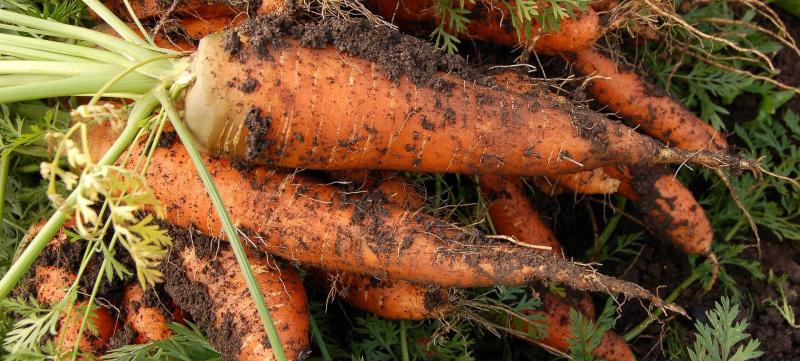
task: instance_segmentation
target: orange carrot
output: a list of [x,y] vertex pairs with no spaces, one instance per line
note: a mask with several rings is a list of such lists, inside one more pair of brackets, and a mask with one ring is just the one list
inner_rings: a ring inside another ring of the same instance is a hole
[[535,185],[548,194],[559,194],[562,190],[567,189],[579,194],[609,194],[616,193],[621,181],[608,175],[603,168],[597,168],[590,171],[586,171],[570,174],[546,177],[535,177],[533,180]]
[[[638,297],[652,299],[651,295],[639,287],[592,272],[592,277],[578,276],[588,272],[567,261],[542,255],[530,249],[484,238],[472,228],[457,228],[423,213],[413,212],[380,201],[380,197],[366,193],[349,194],[329,185],[322,185],[301,176],[258,167],[243,171],[234,170],[227,161],[206,159],[207,166],[232,217],[255,244],[272,254],[324,269],[374,274],[392,278],[450,287],[459,286],[520,285],[535,279],[565,284],[577,289],[619,292]],[[222,235],[221,225],[199,179],[195,177],[192,163],[180,143],[168,149],[160,148],[155,151],[151,165],[146,175],[155,195],[167,209],[167,220],[181,227],[194,226],[208,235]],[[108,126],[96,126],[89,132],[94,152],[101,152],[115,139]]]
[[[543,310],[529,311],[528,314],[539,314],[544,316],[546,320],[542,321],[546,327],[546,336],[541,339],[522,338],[524,340],[539,345],[543,345],[561,352],[569,352],[568,340],[575,337],[570,329],[571,323],[569,312],[571,308],[580,310],[581,306],[568,298],[563,298],[550,292],[543,294]],[[600,344],[592,350],[592,355],[597,358],[608,361],[631,361],[636,359],[629,347],[622,337],[612,331],[608,331],[602,337]],[[528,328],[533,326],[529,320],[521,320],[519,331],[528,332]],[[593,318],[593,314],[586,316]]]
[[[275,360],[257,311],[234,255],[227,247],[220,247],[218,251],[210,238],[189,235],[189,231],[175,230],[178,239],[170,255],[170,260],[166,264],[166,290],[180,307],[188,312],[199,325],[208,331],[211,344],[222,354],[224,359],[239,360]],[[309,320],[306,295],[300,278],[294,269],[289,267],[278,267],[274,258],[250,256],[248,260],[254,272],[258,284],[268,306],[280,339],[288,358],[293,361],[303,359],[309,348]]]
[[[548,32],[540,33],[540,25],[536,20],[531,24],[522,23],[520,27],[531,26],[531,38],[527,40],[524,33],[518,33],[512,24],[511,17],[507,6],[497,2],[489,2],[476,4],[466,3],[465,8],[471,12],[466,17],[472,20],[466,24],[466,31],[458,36],[465,38],[473,38],[513,47],[529,40],[533,42],[535,51],[545,54],[554,54],[569,51],[575,51],[589,47],[594,44],[600,33],[599,16],[590,8],[579,14],[576,19],[566,18],[560,20],[560,27],[556,30]],[[370,0],[369,3],[377,14],[400,25],[403,29],[422,34],[430,34],[430,29],[424,29],[424,22],[440,21],[433,10],[433,0]],[[515,0],[507,2],[511,6],[515,6]]]
[[139,284],[134,283],[126,287],[123,294],[122,304],[126,315],[125,321],[136,334],[135,342],[141,344],[166,339],[172,336],[172,332],[168,325],[168,319],[163,309],[157,306],[147,305],[144,292]]
[[[373,169],[519,175],[549,175],[580,171],[613,164],[681,163],[687,161],[716,167],[725,164],[753,168],[752,163],[710,153],[693,153],[667,148],[655,141],[554,95],[533,96],[513,94],[441,73],[417,74],[418,86],[403,75],[395,81],[379,70],[375,62],[337,52],[333,47],[315,48],[301,47],[296,39],[275,36],[270,29],[268,37],[258,31],[266,24],[249,22],[238,31],[205,36],[194,58],[193,71],[195,81],[184,97],[186,122],[204,150],[279,166],[318,169]],[[304,41],[322,46],[327,36],[344,48],[366,57],[373,53],[359,47],[362,42],[376,42],[391,47],[397,36],[388,29],[361,35],[370,30],[362,23],[344,23],[333,20],[304,27],[307,35]]]
[[366,276],[350,273],[330,273],[318,270],[313,270],[312,275],[316,282],[332,290],[338,298],[353,306],[387,319],[404,320],[421,320],[429,318],[439,319],[452,310],[452,306],[449,302],[448,290],[433,286],[428,287],[414,283],[401,280],[383,279],[378,279],[372,276]]
[[590,48],[565,56],[574,63],[576,70],[586,75],[598,75],[592,81],[588,89],[595,99],[620,115],[626,123],[668,144],[687,150],[703,150],[726,151],[728,147],[723,136],[707,123],[698,118],[682,105],[656,86],[649,83],[632,71],[621,69],[619,64],[596,50]]
[[[57,333],[54,337],[55,344],[64,352],[71,352],[76,343],[81,351],[85,353],[96,354],[105,347],[114,332],[114,321],[107,309],[99,307],[94,308],[87,320],[95,325],[97,332],[93,335],[87,328],[84,332],[81,339],[77,339],[81,324],[84,307],[88,307],[86,301],[80,301],[68,308],[68,312],[61,316]],[[37,266],[34,271],[34,278],[36,285],[36,296],[38,301],[45,305],[52,305],[62,300],[66,295],[66,290],[75,280],[76,276],[63,268],[52,266]]]
[[562,255],[561,247],[553,232],[540,220],[538,211],[534,207],[526,193],[525,185],[521,178],[484,175],[480,177],[480,186],[484,196],[489,202],[488,212],[495,230],[500,234],[515,238],[522,243],[543,247],[540,251],[553,253],[558,256]]

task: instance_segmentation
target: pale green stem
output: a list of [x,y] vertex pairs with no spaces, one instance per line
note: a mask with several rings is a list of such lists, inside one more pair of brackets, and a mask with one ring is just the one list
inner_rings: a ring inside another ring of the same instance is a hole
[[[623,337],[626,342],[630,342],[637,337],[653,322],[665,311],[662,309],[658,309],[647,318],[628,332]],[[669,304],[675,301],[680,296],[682,292],[694,283],[700,276],[700,272],[695,269],[683,282],[664,299],[664,304]]]
[[123,0],[123,1],[130,16],[133,20],[138,29],[144,36],[146,41],[151,45],[155,45],[155,43],[141,23],[131,6],[129,0]]
[[133,64],[130,60],[116,53],[92,47],[83,46],[30,37],[0,33],[0,43],[45,51],[53,53],[57,53],[85,59],[93,60],[106,63],[119,65],[124,67]]
[[327,348],[327,346],[322,336],[322,334],[317,325],[313,317],[309,315],[309,324],[312,335],[316,341],[318,347],[319,347],[322,358],[326,361],[331,361],[333,360]]
[[177,56],[177,54],[160,54],[147,59],[145,59],[129,67],[115,76],[100,88],[92,98],[88,104],[90,106],[95,105],[100,98],[112,87],[121,81],[124,77],[142,67],[148,64],[164,59],[173,58]]
[[80,27],[20,14],[0,9],[0,21],[16,25],[21,26],[44,30],[66,38],[81,40],[99,45],[107,49],[129,57],[133,60],[139,60],[150,57],[157,54],[151,51],[126,41],[122,41],[118,38],[101,32]]
[[10,152],[4,152],[0,158],[0,232],[3,228],[2,223],[3,225],[5,202],[5,197],[7,189],[7,185],[8,173],[10,166]]
[[408,343],[407,338],[407,329],[406,320],[400,320],[400,336],[401,358],[402,361],[409,361]]
[[209,172],[199,152],[194,145],[190,132],[183,122],[165,89],[159,88],[154,91],[174,128],[191,158],[208,193],[213,203],[217,214],[220,218],[222,225],[245,280],[250,294],[254,301],[277,361],[286,361],[287,359],[283,346],[279,338],[270,313],[267,307],[262,293],[251,269],[243,246],[238,237],[237,231]]
[[52,61],[75,62],[94,63],[94,61],[88,59],[75,57],[67,55],[49,52],[4,43],[0,43],[0,54],[26,60],[43,60]]
[[42,82],[50,81],[55,80],[63,79],[65,78],[60,76],[44,75],[29,75],[0,75],[0,87],[6,87],[10,86],[26,84]]
[[[42,251],[66,220],[67,214],[60,208],[54,213],[40,231],[29,244],[0,280],[0,299],[4,299],[28,270]],[[148,116],[158,104],[158,100],[150,93],[137,102],[130,114],[125,128],[115,142],[98,162],[99,165],[112,165],[129,145],[138,132],[140,121]],[[65,201],[67,206],[75,205],[76,195],[74,191]]]
[[121,72],[125,69],[115,65],[98,63],[78,62],[46,61],[24,60],[10,60],[8,61],[0,61],[0,74],[7,74],[52,75],[71,76],[95,74],[102,72],[106,73],[115,72]]
[[48,31],[39,29],[35,29],[26,27],[0,23],[0,29],[10,30],[14,32],[27,33],[43,36],[60,37],[60,34],[53,32]]
[[[93,94],[110,80],[116,76],[118,72],[108,72],[110,73],[94,74],[67,78],[40,83],[11,86],[0,89],[0,103],[7,103],[20,101],[41,99],[65,96],[72,96],[82,94]],[[135,73],[129,75],[122,81],[115,84],[108,92],[131,93],[137,93],[142,94],[147,92],[157,85],[158,81],[140,74]]]
[[105,6],[97,0],[83,0],[83,2],[93,10],[103,21],[110,26],[124,39],[132,43],[139,45],[143,45],[148,44],[138,35],[132,29]]

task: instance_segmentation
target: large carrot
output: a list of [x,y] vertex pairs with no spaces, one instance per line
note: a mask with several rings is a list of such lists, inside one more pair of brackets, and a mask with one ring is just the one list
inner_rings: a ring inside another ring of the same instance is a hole
[[[208,331],[211,344],[228,360],[274,360],[275,356],[268,341],[253,300],[249,295],[246,284],[234,255],[227,247],[216,248],[210,238],[193,235],[184,230],[174,230],[177,246],[170,252],[170,260],[163,265],[166,277],[165,288],[179,307],[188,312],[199,325]],[[309,348],[309,324],[306,294],[301,281],[295,270],[289,267],[279,267],[274,259],[264,256],[249,256],[248,260],[254,272],[258,284],[268,306],[280,339],[288,358],[293,361],[303,359]]]
[[172,332],[168,325],[168,318],[164,309],[160,307],[148,303],[148,298],[139,284],[134,283],[126,287],[123,294],[122,305],[126,315],[125,321],[135,333],[135,343],[144,343],[166,339],[172,336]]
[[[563,255],[561,248],[552,231],[540,220],[537,212],[526,195],[522,180],[517,178],[490,176],[482,176],[480,180],[481,187],[492,203],[488,210],[497,233],[516,238],[519,241],[532,245],[550,247],[549,251],[557,255]],[[543,309],[523,311],[528,314],[538,314],[545,318],[541,321],[546,327],[546,337],[539,339],[523,338],[524,340],[563,352],[569,352],[568,339],[574,337],[570,329],[571,323],[569,312],[570,308],[575,308],[591,319],[595,316],[594,308],[587,294],[562,297],[546,291],[543,295]],[[607,361],[634,360],[633,353],[623,339],[610,330],[604,335],[600,345],[593,350],[593,355]],[[510,323],[512,327],[526,333],[532,325],[528,319]]]
[[[417,83],[400,73],[418,68],[419,64],[393,63],[386,58],[400,45],[426,47],[417,41],[403,38],[387,29],[372,31],[362,23],[347,23],[332,20],[304,27],[304,43],[321,48],[302,47],[294,38],[273,35],[279,28],[264,29],[269,23],[248,22],[238,31],[211,35],[203,39],[194,58],[192,72],[196,79],[185,95],[185,119],[200,145],[207,151],[227,153],[253,161],[281,166],[320,169],[378,169],[525,175],[548,175],[585,170],[611,164],[681,163],[687,160],[714,167],[725,165],[753,168],[754,164],[718,154],[688,152],[667,148],[655,141],[554,95],[517,95],[445,74],[430,72],[412,74]],[[330,40],[337,48],[358,56],[342,54],[326,44]],[[375,63],[357,56],[371,57],[384,63]],[[395,79],[383,72],[380,67],[389,68]],[[379,44],[381,51],[366,44]],[[452,70],[467,72],[466,67]]]
[[[520,285],[534,279],[564,284],[574,288],[605,292],[620,292],[631,296],[653,299],[652,295],[637,286],[581,269],[571,262],[543,255],[527,248],[487,239],[471,228],[458,228],[422,213],[410,213],[398,207],[384,204],[379,197],[368,193],[349,194],[329,185],[321,185],[301,176],[258,167],[245,171],[237,171],[225,160],[207,159],[207,163],[231,216],[254,243],[269,253],[324,269],[368,273],[427,284],[467,287],[496,285]],[[200,180],[190,175],[194,172],[188,155],[179,143],[167,149],[157,149],[146,176],[156,195],[166,207],[169,221],[184,228],[193,225],[206,234],[221,235],[221,223],[213,214],[212,204],[204,192]],[[99,152],[112,143],[114,136],[108,127],[96,126],[89,132],[94,152]]]
[[[78,340],[78,334],[80,329],[84,307],[89,307],[86,301],[80,301],[67,308],[68,312],[60,316],[58,331],[53,340],[55,345],[65,353],[71,352],[75,345],[84,353],[96,354],[107,345],[114,332],[114,321],[107,309],[98,306],[92,310],[88,321],[94,324],[96,333],[84,332],[80,340]],[[40,265],[34,269],[34,278],[37,300],[44,305],[52,305],[62,300],[66,295],[66,289],[75,281],[76,276],[67,270],[60,267]]]
[[[531,40],[536,51],[545,54],[553,54],[568,51],[575,51],[592,46],[600,35],[599,16],[590,8],[581,13],[575,18],[562,18],[558,29],[547,32],[540,32],[541,24],[534,20],[530,21],[522,20],[520,28],[531,27],[530,40],[523,31],[519,33],[513,24],[507,5],[494,1],[483,3],[465,4],[465,8],[471,12],[466,17],[472,20],[466,24],[466,31],[457,35],[463,38],[473,38],[513,47]],[[369,0],[369,5],[376,13],[408,30],[420,34],[428,34],[432,30],[431,23],[442,21],[433,10],[434,2],[430,0]],[[508,1],[508,6],[516,6],[516,1]]]

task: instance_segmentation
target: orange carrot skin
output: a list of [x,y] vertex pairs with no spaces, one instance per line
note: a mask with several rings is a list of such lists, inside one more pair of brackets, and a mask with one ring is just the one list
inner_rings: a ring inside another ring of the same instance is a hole
[[[199,254],[194,247],[187,245],[174,253],[168,267],[176,267],[184,279],[167,279],[166,288],[177,304],[193,316],[200,326],[207,329],[210,341],[225,359],[254,361],[259,360],[276,360],[275,356],[267,340],[266,333],[233,253],[226,247],[211,255]],[[249,256],[248,260],[255,274],[256,280],[268,306],[280,339],[289,360],[299,360],[307,352],[309,345],[309,319],[306,294],[299,276],[292,267],[278,267],[274,259],[270,261],[268,257]],[[180,292],[177,287],[185,286],[186,282],[206,291],[208,304],[197,305],[197,299]],[[227,341],[235,335],[240,341],[238,346]],[[213,313],[213,317],[200,316],[209,312]],[[212,242],[207,238],[197,241]]]
[[428,287],[414,283],[401,280],[386,279],[380,280],[374,277],[350,273],[329,273],[316,270],[312,273],[315,278],[337,291],[336,296],[341,300],[355,307],[372,313],[383,318],[397,320],[422,320],[430,318],[440,318],[451,311],[448,293],[445,289],[434,287]]
[[[195,83],[188,91],[185,98],[187,124],[205,150],[223,152],[251,160],[280,166],[316,169],[373,169],[517,175],[548,175],[581,171],[610,164],[651,162],[661,158],[665,150],[660,143],[587,110],[578,109],[564,99],[551,95],[536,97],[512,94],[464,82],[446,74],[440,76],[458,85],[449,93],[415,85],[404,76],[395,82],[384,76],[373,63],[337,52],[332,48],[314,49],[302,47],[293,39],[283,38],[283,47],[269,49],[272,59],[259,59],[256,54],[243,55],[242,65],[233,66],[218,34],[203,38],[194,63]],[[348,94],[347,98],[325,94]]]
[[[569,352],[568,339],[575,337],[570,330],[571,321],[569,313],[570,308],[581,310],[581,306],[570,300],[548,292],[543,295],[543,311],[530,311],[531,314],[536,313],[544,316],[545,320],[541,322],[547,325],[546,332],[546,337],[531,342],[535,344],[543,344],[563,352]],[[623,338],[614,332],[609,331],[604,334],[600,343],[592,352],[593,356],[606,361],[633,361],[637,359]],[[528,328],[532,326],[529,321],[524,321],[520,331],[528,332]]]
[[713,230],[702,208],[688,189],[668,171],[660,167],[649,167],[621,169],[609,167],[605,170],[621,181],[619,189],[619,193],[632,201],[644,216],[642,220],[659,238],[670,241],[678,246],[687,253],[705,255],[710,252],[713,239]]
[[[108,311],[104,308],[95,308],[90,315],[90,320],[97,326],[97,335],[90,335],[88,329],[84,330],[81,340],[77,339],[83,315],[82,309],[87,306],[86,301],[80,301],[71,307],[69,312],[61,316],[57,333],[54,337],[54,340],[62,351],[71,351],[77,342],[81,351],[87,353],[96,353],[105,346],[114,332],[114,320]],[[76,276],[64,268],[52,266],[37,266],[34,270],[34,277],[36,284],[36,296],[38,301],[45,305],[51,305],[60,301],[67,295],[65,291],[75,280]]]
[[[568,51],[575,51],[592,46],[600,35],[599,16],[590,8],[578,15],[576,19],[566,18],[561,20],[559,29],[539,34],[540,26],[538,22],[531,23],[531,40],[535,40],[534,47],[535,51],[544,54],[555,54]],[[464,7],[472,12],[467,16],[471,20],[466,26],[466,32],[457,35],[463,38],[473,38],[503,45],[513,47],[525,42],[525,34],[518,34],[511,21],[511,17],[505,5],[495,2],[492,6],[466,3]],[[377,14],[397,24],[404,30],[427,35],[433,27],[437,26],[439,20],[433,10],[433,2],[429,0],[370,0],[368,2]],[[516,1],[512,0],[508,3],[513,7]]]
[[625,122],[672,146],[688,150],[705,150],[726,151],[728,147],[723,135],[718,133],[712,126],[698,118],[682,105],[656,86],[649,83],[633,72],[620,69],[618,64],[598,51],[590,48],[564,56],[573,62],[576,70],[586,75],[597,75],[603,77],[593,79],[588,89],[596,100],[621,116]]
[[514,237],[519,241],[524,243],[538,246],[549,247],[549,250],[541,249],[542,252],[549,252],[562,257],[562,249],[552,230],[541,221],[539,213],[533,206],[530,199],[526,195],[525,183],[518,177],[511,177],[484,175],[480,177],[481,191],[490,203],[488,210],[493,225],[498,234]]
[[139,344],[168,339],[173,334],[168,325],[168,319],[163,310],[158,307],[148,306],[143,303],[144,297],[144,292],[139,284],[131,284],[125,288],[122,301],[123,307],[126,313],[126,322],[136,333],[135,342]]
[[597,168],[590,171],[586,171],[570,174],[547,177],[538,177],[533,181],[539,188],[549,194],[559,194],[564,188],[579,194],[611,194],[616,193],[620,185],[620,181],[612,177],[605,172],[603,168]]
[[[654,300],[650,294],[638,287],[599,274],[592,278],[572,276],[582,272],[572,263],[544,255],[527,248],[484,238],[476,229],[455,227],[424,213],[413,212],[391,205],[381,205],[374,195],[362,194],[353,195],[295,174],[260,167],[238,171],[227,160],[206,158],[205,162],[234,222],[262,249],[271,254],[327,270],[374,274],[379,276],[447,287],[476,287],[494,285],[521,285],[535,279],[593,291],[603,291],[612,287],[631,296]],[[207,235],[224,236],[220,223],[199,179],[192,163],[181,144],[176,143],[169,148],[156,148],[146,178],[167,211],[167,221],[182,227],[193,226]],[[115,137],[109,126],[93,126],[89,133],[93,156],[97,156],[113,143]],[[128,162],[135,162],[139,156],[131,156]],[[134,149],[132,154],[139,154],[140,149]]]

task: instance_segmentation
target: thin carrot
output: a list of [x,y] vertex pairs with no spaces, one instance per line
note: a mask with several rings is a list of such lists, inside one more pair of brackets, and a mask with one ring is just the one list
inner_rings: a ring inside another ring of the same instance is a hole
[[148,305],[144,292],[137,282],[126,287],[123,294],[122,305],[126,315],[125,321],[131,328],[136,333],[135,342],[140,344],[167,339],[173,334],[168,325],[168,318],[164,309],[155,305]]
[[723,136],[707,123],[698,118],[682,105],[656,86],[643,79],[633,71],[620,68],[622,66],[595,49],[589,48],[564,56],[573,62],[575,69],[586,75],[594,75],[588,89],[595,99],[622,117],[623,121],[668,144],[685,150],[702,150],[727,151],[728,147]]
[[[590,8],[577,14],[576,18],[562,18],[558,29],[547,32],[540,32],[541,24],[534,20],[520,23],[520,28],[531,27],[530,38],[523,32],[519,34],[512,23],[508,8],[516,5],[513,0],[506,5],[493,1],[485,3],[465,3],[465,9],[471,12],[466,17],[473,20],[466,24],[466,32],[457,35],[463,38],[473,38],[513,47],[523,44],[530,39],[536,52],[547,54],[554,54],[569,51],[575,51],[592,46],[600,35],[599,16]],[[431,21],[440,21],[433,10],[433,0],[369,0],[369,4],[375,13],[400,25],[403,29],[422,34],[429,34],[431,29],[424,27]]]
[[[269,29],[270,38],[260,32],[266,24],[248,21],[239,31],[205,36],[194,58],[193,73],[196,79],[185,95],[185,118],[197,141],[207,151],[228,154],[252,161],[287,167],[319,169],[374,169],[520,175],[548,175],[580,171],[612,164],[682,163],[688,161],[715,167],[726,165],[753,168],[754,163],[711,153],[693,153],[667,148],[656,141],[552,94],[538,96],[513,94],[440,73],[429,73],[429,86],[418,86],[402,75],[395,80],[378,70],[375,62],[337,52],[333,47],[313,48],[303,47],[293,38],[275,36]],[[305,27],[308,36],[331,37],[338,46],[366,57],[373,53],[358,48],[360,42],[374,42],[375,38],[366,34],[364,39],[347,37],[370,30],[361,23],[326,23]],[[381,44],[390,47],[396,35],[386,28]],[[333,94],[349,94],[344,99]]]
[[[521,285],[535,278],[565,284],[574,288],[605,292],[610,291],[651,299],[651,295],[639,287],[591,272],[592,276],[571,262],[542,255],[530,249],[487,239],[471,228],[458,228],[427,215],[384,204],[373,194],[365,193],[349,194],[329,185],[322,185],[301,176],[258,167],[245,171],[237,171],[225,160],[208,160],[207,165],[232,217],[252,242],[269,253],[331,271],[361,272],[447,287],[458,286]],[[200,181],[193,176],[192,163],[179,143],[167,149],[157,149],[146,177],[167,211],[167,220],[181,227],[195,226],[205,234],[222,235],[221,226],[216,217],[209,217],[213,212],[212,203],[203,192]],[[107,126],[96,126],[89,132],[94,152],[101,152],[115,137]]]
[[[179,306],[190,314],[196,322],[208,332],[210,342],[226,359],[239,360],[275,360],[275,356],[267,340],[266,333],[259,320],[259,316],[232,251],[223,245],[216,250],[209,238],[189,235],[190,231],[174,230],[182,238],[170,254],[170,261],[165,264],[166,290]],[[253,269],[261,291],[264,295],[280,339],[288,358],[292,360],[302,360],[309,347],[309,320],[306,295],[300,278],[293,268],[277,266],[276,260],[268,257],[249,256],[248,260]],[[203,245],[194,247],[192,242]]]
[[532,180],[534,184],[548,194],[557,194],[566,189],[579,194],[611,194],[616,193],[620,185],[620,180],[614,178],[608,175],[603,168],[597,168],[590,171],[586,171],[570,174],[546,177],[536,177]]

